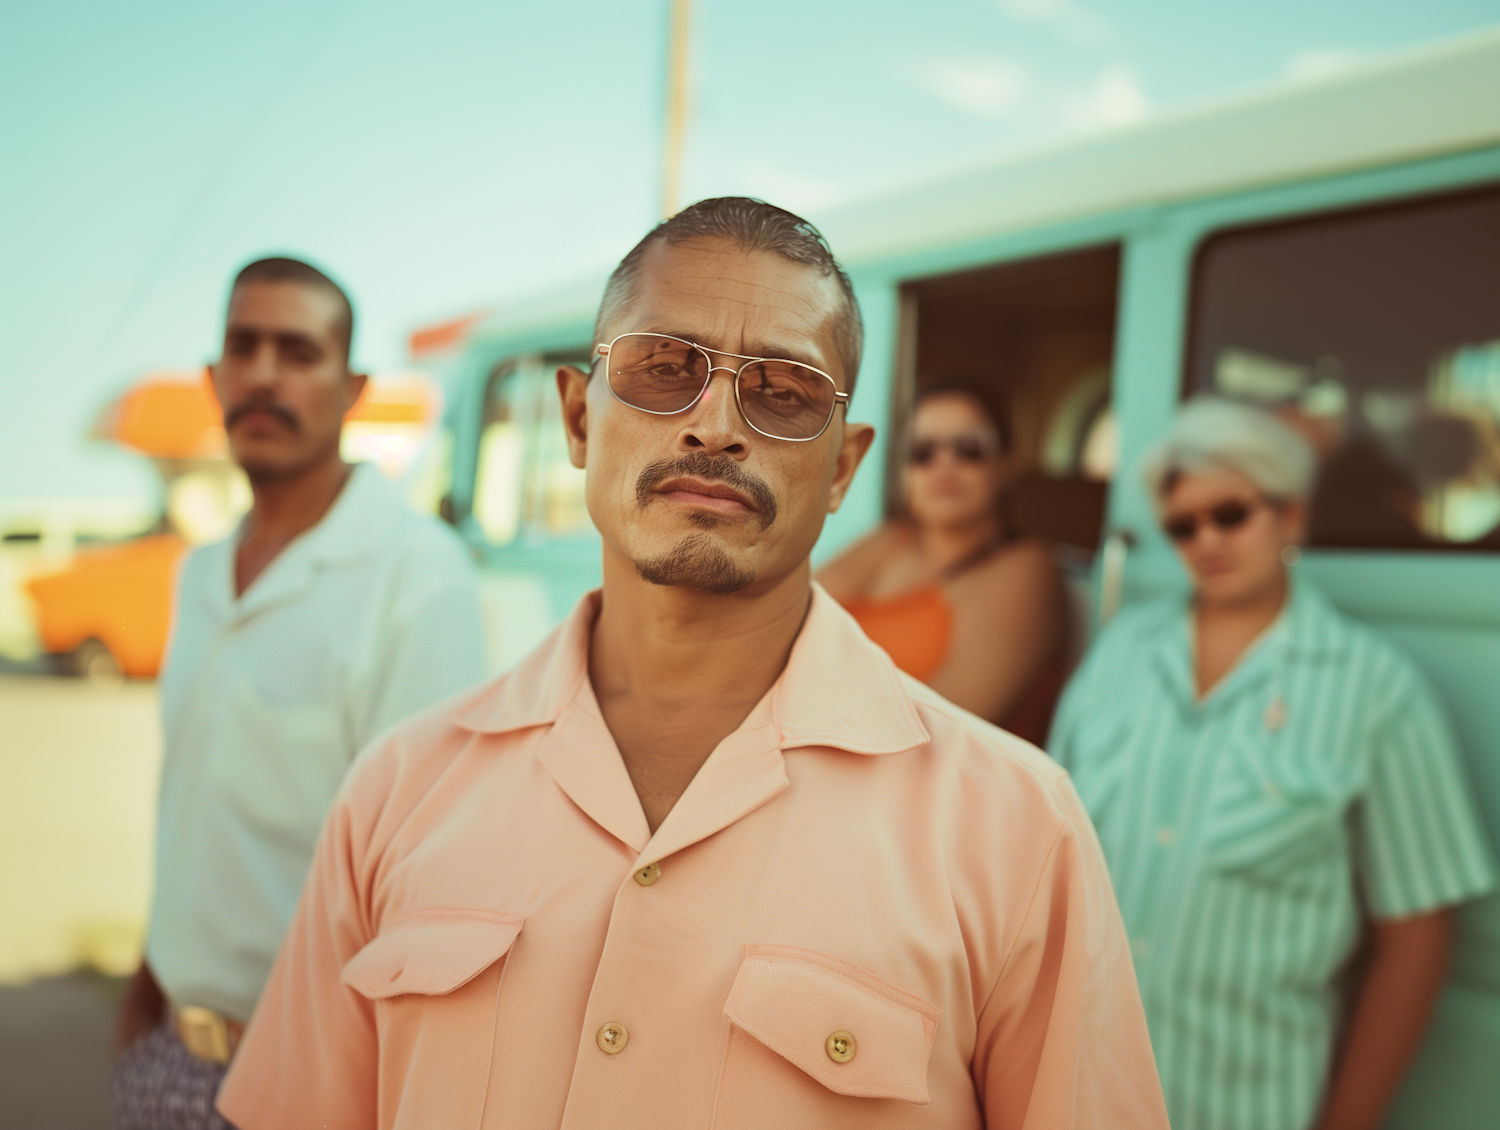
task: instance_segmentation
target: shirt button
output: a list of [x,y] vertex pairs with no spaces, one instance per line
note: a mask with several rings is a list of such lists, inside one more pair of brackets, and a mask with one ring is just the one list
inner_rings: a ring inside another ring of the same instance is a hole
[[1172,828],[1168,826],[1162,826],[1157,829],[1155,836],[1157,843],[1164,847],[1171,846],[1175,841],[1175,834]]
[[628,1032],[624,1025],[617,1022],[608,1022],[601,1027],[597,1035],[597,1043],[601,1050],[612,1057],[624,1049],[628,1042]]
[[856,1042],[851,1033],[843,1030],[838,1030],[829,1035],[825,1045],[828,1056],[837,1063],[846,1063],[853,1059],[856,1051]]
[[633,874],[635,881],[642,886],[650,886],[660,878],[661,872],[658,862],[653,862],[645,867],[636,870]]

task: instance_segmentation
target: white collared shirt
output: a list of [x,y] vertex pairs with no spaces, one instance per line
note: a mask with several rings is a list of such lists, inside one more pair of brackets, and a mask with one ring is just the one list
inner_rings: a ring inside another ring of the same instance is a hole
[[243,1021],[249,1017],[295,907],[324,815],[356,752],[387,727],[485,677],[480,605],[473,570],[459,541],[437,521],[412,512],[373,467],[360,464],[323,520],[290,543],[240,597],[233,590],[237,536],[191,553],[178,578],[172,637],[161,680],[165,748],[158,825],[155,893],[147,957],[158,980],[175,1004],[208,1006]]

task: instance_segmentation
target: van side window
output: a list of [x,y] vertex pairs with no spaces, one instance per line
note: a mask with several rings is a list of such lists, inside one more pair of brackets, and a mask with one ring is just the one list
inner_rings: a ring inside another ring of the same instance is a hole
[[572,356],[532,356],[502,362],[492,373],[487,387],[479,444],[472,514],[490,545],[506,545],[518,540],[537,541],[583,533],[592,529],[585,505],[583,471],[570,465],[555,380],[558,364],[586,362]]
[[1226,232],[1203,243],[1195,262],[1184,392],[1209,392],[1264,404],[1304,432],[1320,452],[1321,465],[1313,502],[1310,544],[1333,547],[1500,550],[1500,187]]

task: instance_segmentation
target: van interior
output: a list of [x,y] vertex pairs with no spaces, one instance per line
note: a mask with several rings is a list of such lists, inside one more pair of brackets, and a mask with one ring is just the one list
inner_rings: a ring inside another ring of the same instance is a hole
[[899,512],[912,402],[923,388],[952,381],[984,384],[1010,413],[1013,449],[1022,470],[1011,492],[1012,519],[1020,532],[1056,544],[1065,563],[1085,571],[1100,543],[1109,480],[1115,463],[1115,433],[1110,394],[1119,283],[1120,248],[1107,245],[910,282],[902,291],[903,341],[893,408],[893,445],[886,486],[888,513]]

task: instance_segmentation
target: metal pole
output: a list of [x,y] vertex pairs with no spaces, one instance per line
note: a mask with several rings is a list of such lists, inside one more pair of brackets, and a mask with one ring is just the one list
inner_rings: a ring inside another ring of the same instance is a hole
[[662,179],[662,216],[667,219],[678,210],[682,155],[686,125],[687,103],[688,53],[691,0],[670,0],[670,15],[666,111]]

